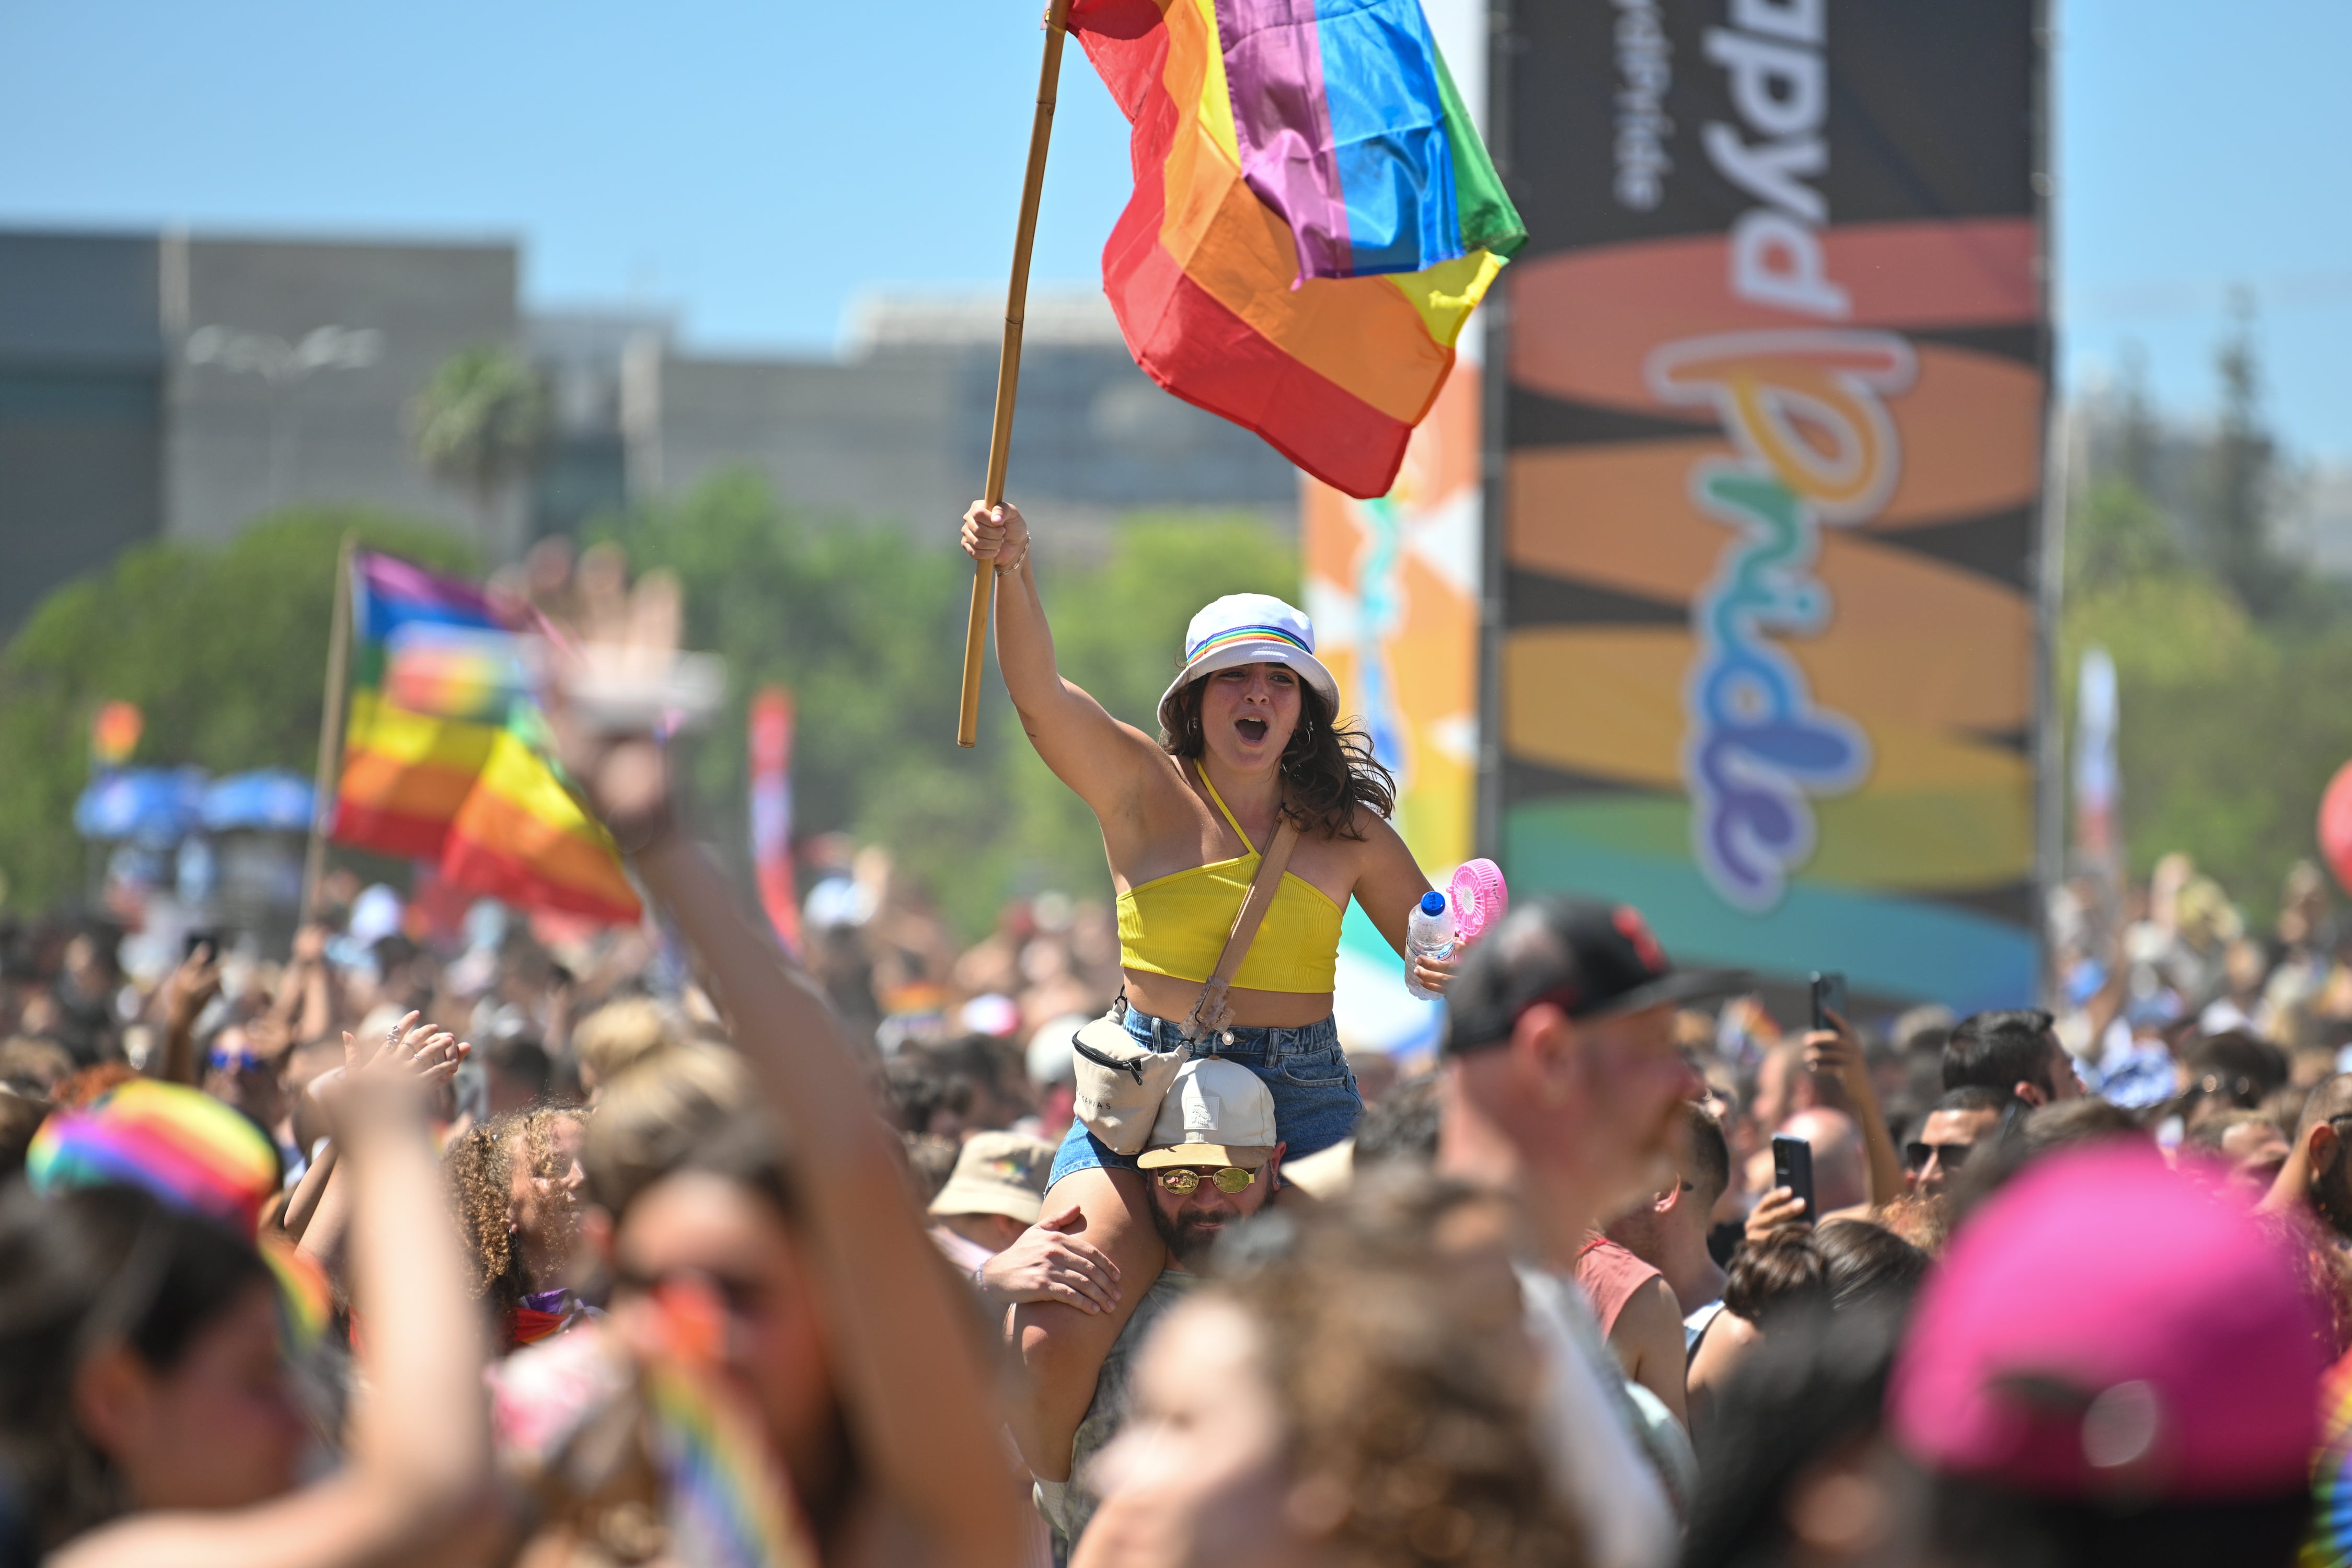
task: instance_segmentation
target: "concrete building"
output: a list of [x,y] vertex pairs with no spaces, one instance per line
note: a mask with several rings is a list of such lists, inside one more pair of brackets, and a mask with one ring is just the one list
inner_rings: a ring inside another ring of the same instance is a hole
[[304,502],[354,501],[475,531],[494,557],[521,549],[528,512],[518,497],[480,515],[467,500],[436,484],[410,455],[408,405],[443,359],[468,346],[519,342],[516,250],[509,244],[424,245],[0,231],[0,637],[13,630],[52,586],[103,565],[126,546],[156,537],[220,542],[270,510]]
[[[948,530],[984,481],[1003,317],[1001,295],[873,295],[852,305],[842,353],[835,360],[721,358],[667,352],[637,384],[655,405],[635,414],[630,475],[632,494],[677,493],[719,471],[748,466],[764,474],[790,504]],[[1291,465],[1254,436],[1162,392],[1132,365],[1106,301],[1094,293],[1034,298],[1028,311],[1007,491],[1042,520],[1066,528],[1096,528],[1122,512],[1152,508],[1244,508],[1295,526],[1298,479]]]
[[[688,350],[668,315],[643,310],[525,312],[518,301],[519,254],[510,242],[421,243],[0,231],[0,638],[12,632],[48,590],[144,539],[222,542],[269,511],[307,503],[353,503],[442,521],[476,536],[488,560],[512,560],[540,533],[576,531],[596,515],[685,490],[730,468],[761,473],[788,505],[936,531],[943,544],[984,477],[1002,319],[1001,296],[875,296],[853,308],[838,356],[741,358]],[[1066,538],[1142,508],[1246,508],[1295,525],[1298,479],[1290,465],[1253,436],[1163,394],[1135,368],[1098,294],[1031,301],[1008,492]],[[529,354],[548,385],[552,425],[537,473],[488,505],[435,481],[413,455],[411,405],[439,365],[457,352],[490,344]]]
[[494,558],[514,554],[525,544],[521,498],[507,497],[482,517],[470,501],[435,483],[411,455],[409,405],[446,358],[473,346],[520,347],[517,253],[510,244],[432,245],[193,238],[174,234],[160,241],[161,322],[166,352],[163,532],[171,538],[223,542],[263,512],[310,500],[359,500],[394,511],[444,518],[472,527]]
[[124,547],[156,535],[162,521],[163,347],[155,243],[111,237],[0,234],[0,636],[11,631],[51,586],[102,565]]

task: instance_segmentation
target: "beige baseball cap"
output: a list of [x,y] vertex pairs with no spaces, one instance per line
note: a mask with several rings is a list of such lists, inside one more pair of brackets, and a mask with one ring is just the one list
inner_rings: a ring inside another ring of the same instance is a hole
[[1037,1222],[1055,1153],[1052,1145],[1023,1134],[1006,1131],[982,1131],[964,1142],[950,1176],[927,1208],[931,1215],[1002,1215],[1029,1226]]
[[1275,1105],[1270,1091],[1255,1073],[1234,1063],[1213,1057],[1190,1059],[1180,1068],[1160,1109],[1146,1146],[1137,1163],[1142,1170],[1181,1165],[1231,1165],[1253,1170],[1265,1163],[1277,1142]]

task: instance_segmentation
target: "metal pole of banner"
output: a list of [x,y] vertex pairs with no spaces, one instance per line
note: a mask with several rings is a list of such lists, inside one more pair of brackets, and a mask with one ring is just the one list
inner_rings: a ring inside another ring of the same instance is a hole
[[[1031,257],[1055,102],[1069,0],[1051,0],[1044,20],[1046,34],[1012,264],[983,500],[991,508],[1002,502],[1016,396]],[[977,744],[981,683],[995,577],[992,562],[976,562],[969,611],[957,742],[967,749]]]
[[347,531],[338,552],[320,741],[314,779],[313,806],[299,910],[301,921],[308,921],[315,916],[319,888],[323,874],[327,828],[331,812],[331,795],[338,777],[351,631],[352,598],[350,574],[355,537]]
[[2034,723],[2035,900],[2029,916],[2035,945],[2038,988],[2045,1001],[2055,996],[2057,979],[2052,969],[2047,913],[2050,897],[2065,879],[2065,743],[2058,701],[2057,642],[2068,490],[2072,481],[2058,410],[2060,405],[2052,285],[2058,248],[2053,193],[2054,142],[2050,74],[2056,7],[2053,0],[2036,0],[2032,8],[2029,70],[2032,121],[2029,180],[2038,236],[2039,360],[2043,383],[2042,482],[2033,607]]

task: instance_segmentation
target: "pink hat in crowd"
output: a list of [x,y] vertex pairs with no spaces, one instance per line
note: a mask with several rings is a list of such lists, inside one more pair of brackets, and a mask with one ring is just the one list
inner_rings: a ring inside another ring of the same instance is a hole
[[1888,1393],[1889,1426],[1903,1447],[1928,1468],[2048,1498],[2200,1501],[2273,1496],[2306,1486],[2319,1434],[2318,1384],[2328,1359],[2323,1314],[2292,1248],[2234,1199],[2171,1172],[2152,1147],[2119,1145],[2056,1155],[2023,1173],[1965,1226],[1921,1294]]

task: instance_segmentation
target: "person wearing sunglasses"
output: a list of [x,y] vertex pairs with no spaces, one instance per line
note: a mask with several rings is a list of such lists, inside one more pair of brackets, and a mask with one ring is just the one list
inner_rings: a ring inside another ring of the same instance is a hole
[[1921,1123],[1916,1136],[1904,1146],[1907,1189],[1920,1194],[1941,1194],[1979,1142],[1991,1139],[2010,1101],[2010,1097],[1987,1087],[1973,1085],[1948,1090]]
[[1099,1501],[1088,1479],[1089,1461],[1117,1436],[1129,1415],[1130,1376],[1143,1346],[1160,1320],[1189,1294],[1220,1238],[1275,1201],[1285,1143],[1277,1135],[1274,1097],[1257,1074],[1234,1062],[1206,1056],[1188,1061],[1179,1069],[1136,1166],[1146,1180],[1152,1222],[1168,1252],[1168,1263],[1118,1334],[1096,1380],[1092,1398],[1076,1431],[1067,1481],[1038,1480],[1040,1505],[1066,1550],[1076,1547]]

